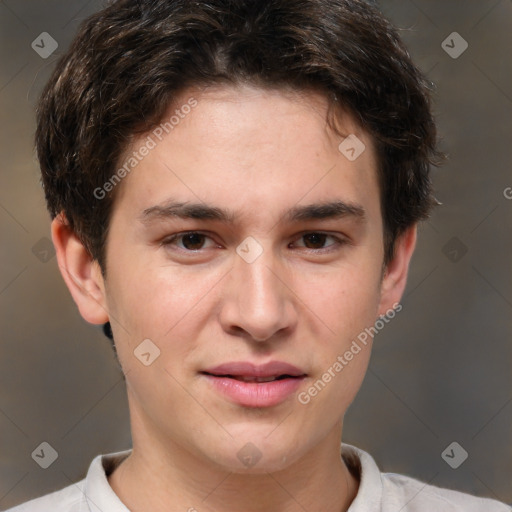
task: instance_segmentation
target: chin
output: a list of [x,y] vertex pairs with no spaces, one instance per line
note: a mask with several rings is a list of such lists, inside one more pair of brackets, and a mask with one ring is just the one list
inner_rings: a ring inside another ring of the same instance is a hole
[[237,458],[226,460],[222,460],[221,464],[224,470],[241,475],[263,475],[269,473],[273,473],[285,470],[292,464],[292,462],[288,455],[275,454],[266,452],[266,456],[262,454],[260,459],[257,457],[251,460],[245,460],[241,461]]
[[284,444],[282,439],[272,439],[268,437],[268,431],[264,434],[258,434],[235,437],[228,443],[222,451],[216,450],[216,453],[208,455],[210,459],[227,471],[238,474],[263,474],[285,470],[302,455],[302,450],[298,450],[296,446]]

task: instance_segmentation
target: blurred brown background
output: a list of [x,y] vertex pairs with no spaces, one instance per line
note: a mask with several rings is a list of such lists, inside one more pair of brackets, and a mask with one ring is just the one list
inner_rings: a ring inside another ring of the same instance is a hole
[[[411,475],[438,486],[449,487],[512,503],[512,266],[512,70],[509,51],[512,46],[512,2],[508,0],[381,0],[378,5],[399,28],[415,60],[437,86],[435,109],[449,163],[433,173],[437,196],[443,204],[422,228],[401,313],[377,336],[370,368],[362,390],[345,418],[344,441],[370,451],[383,470]],[[103,2],[78,0],[5,0],[0,2],[0,119],[0,230],[1,234],[0,305],[1,316],[0,401],[0,510],[82,479],[93,456],[130,447],[130,435],[123,379],[107,340],[99,329],[82,321],[60,276],[49,240],[49,225],[32,145],[36,99],[57,58],[68,45],[81,19],[100,8]],[[43,440],[55,448],[59,458],[47,469],[41,469],[30,455]],[[455,440],[470,454],[459,468],[453,470],[440,455]],[[52,55],[42,58],[55,45],[45,32],[59,45]],[[45,37],[44,49],[30,46]]]

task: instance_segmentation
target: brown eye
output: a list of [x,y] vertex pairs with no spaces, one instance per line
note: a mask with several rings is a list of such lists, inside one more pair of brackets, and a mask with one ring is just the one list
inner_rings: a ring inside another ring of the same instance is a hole
[[302,249],[319,252],[326,252],[336,250],[348,242],[345,239],[328,233],[320,232],[309,232],[305,233],[302,233],[299,239],[293,245]]
[[204,243],[205,235],[197,233],[189,233],[182,236],[182,243],[185,248],[189,250],[197,250],[201,249]]
[[179,233],[171,236],[162,241],[162,245],[169,247],[173,247],[183,251],[190,251],[188,252],[198,251],[207,247],[205,247],[206,242],[211,239],[206,235],[199,232],[188,232],[186,233]]
[[305,247],[312,249],[318,249],[323,248],[325,242],[328,235],[321,233],[312,233],[302,236],[305,241]]

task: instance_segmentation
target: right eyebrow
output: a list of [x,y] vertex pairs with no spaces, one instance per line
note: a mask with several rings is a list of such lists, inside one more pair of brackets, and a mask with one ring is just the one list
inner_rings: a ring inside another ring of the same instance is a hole
[[184,219],[191,219],[212,220],[227,223],[234,223],[235,215],[233,212],[203,203],[199,203],[177,202],[170,200],[162,204],[153,206],[144,210],[140,216],[142,222],[147,223],[157,219],[163,219],[173,217]]

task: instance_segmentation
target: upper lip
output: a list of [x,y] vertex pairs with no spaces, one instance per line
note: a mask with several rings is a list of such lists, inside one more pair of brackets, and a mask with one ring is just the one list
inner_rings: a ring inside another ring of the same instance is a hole
[[250,362],[230,362],[221,364],[202,371],[202,373],[206,373],[218,376],[256,377],[269,377],[287,375],[294,377],[306,376],[306,373],[295,366],[285,362],[279,361],[272,361],[265,364],[257,365]]

